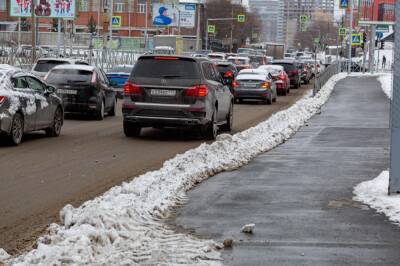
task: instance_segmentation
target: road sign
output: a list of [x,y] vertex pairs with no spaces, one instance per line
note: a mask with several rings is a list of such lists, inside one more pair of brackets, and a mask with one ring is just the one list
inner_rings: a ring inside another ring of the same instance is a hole
[[207,28],[208,33],[215,33],[216,28],[215,25],[208,25],[208,30]]
[[241,23],[244,23],[245,21],[245,15],[243,14],[239,14],[237,17],[237,21]]
[[376,32],[376,36],[378,40],[381,40],[383,37],[383,32]]
[[352,34],[351,43],[354,46],[360,46],[362,43],[363,37],[362,39],[362,34]]
[[340,0],[339,5],[339,6],[341,9],[345,9],[349,8],[349,1],[353,1],[351,0]]
[[376,27],[376,31],[379,32],[383,33],[384,32],[389,32],[389,25],[377,25]]
[[306,15],[301,15],[300,18],[300,22],[303,23],[307,23],[309,19],[310,18]]
[[113,16],[112,19],[112,27],[117,28],[121,27],[122,23],[122,17],[120,16]]
[[338,35],[341,36],[346,36],[347,29],[345,28],[339,28],[339,30]]

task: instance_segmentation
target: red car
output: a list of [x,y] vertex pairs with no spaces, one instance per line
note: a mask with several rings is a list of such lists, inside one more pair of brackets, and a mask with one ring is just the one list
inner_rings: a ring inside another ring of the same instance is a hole
[[286,94],[290,92],[290,80],[288,76],[283,67],[284,66],[276,65],[263,65],[258,68],[268,71],[271,74],[276,85],[277,90],[280,95],[288,95]]

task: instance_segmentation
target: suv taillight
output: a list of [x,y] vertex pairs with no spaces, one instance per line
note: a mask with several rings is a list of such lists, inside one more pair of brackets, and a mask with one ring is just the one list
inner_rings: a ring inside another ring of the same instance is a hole
[[0,105],[4,103],[6,99],[6,96],[0,96]]
[[203,97],[207,96],[208,92],[208,89],[206,85],[198,85],[185,89],[184,94],[186,95],[184,96],[199,97]]
[[128,81],[124,84],[124,94],[129,96],[132,95],[141,95],[142,93],[142,92],[139,86]]

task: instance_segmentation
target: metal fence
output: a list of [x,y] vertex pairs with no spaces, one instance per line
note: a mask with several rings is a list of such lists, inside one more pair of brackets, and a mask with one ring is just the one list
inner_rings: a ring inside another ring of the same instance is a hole
[[331,77],[339,73],[339,62],[335,62],[335,63],[328,66],[320,73],[318,74],[317,75],[315,79],[313,91],[313,95],[314,95],[320,91],[322,87],[326,84]]

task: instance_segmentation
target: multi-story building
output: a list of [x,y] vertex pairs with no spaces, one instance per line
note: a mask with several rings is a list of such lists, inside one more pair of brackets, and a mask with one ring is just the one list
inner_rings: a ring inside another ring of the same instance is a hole
[[[113,0],[113,16],[121,16],[121,26],[113,29],[113,33],[117,36],[142,36],[146,30],[150,34],[159,32],[161,30],[166,30],[163,28],[158,28],[152,25],[152,10],[153,4],[163,2],[159,0]],[[106,9],[109,5],[110,0],[76,0],[77,6],[77,17],[72,21],[68,21],[68,24],[73,25],[74,32],[88,32],[89,28],[89,21],[92,17],[96,25],[96,32],[103,35],[103,26],[108,14]],[[18,18],[12,17],[9,16],[9,0],[0,0],[0,30],[10,30],[12,31],[16,29]],[[52,31],[53,19],[39,19],[39,31]],[[196,31],[195,28],[191,29],[182,28],[181,33],[185,35],[195,35]],[[167,30],[171,32],[176,31],[176,27],[174,28],[168,28]],[[30,18],[27,18],[27,22],[30,23]]]
[[395,0],[360,0],[359,5],[359,16],[355,16],[361,20],[380,21],[395,21]]
[[284,4],[284,32],[286,37],[285,41],[288,46],[294,46],[294,36],[296,32],[300,30],[300,16],[304,15],[308,16],[310,21],[312,21],[314,12],[325,13],[329,16],[333,18],[334,16],[335,4],[337,4],[337,0],[283,0]]
[[273,42],[277,42],[281,43],[285,42],[284,23],[284,5],[283,1],[279,0],[249,0],[249,4],[250,10],[259,14],[262,24],[262,32],[260,33],[263,41]]

